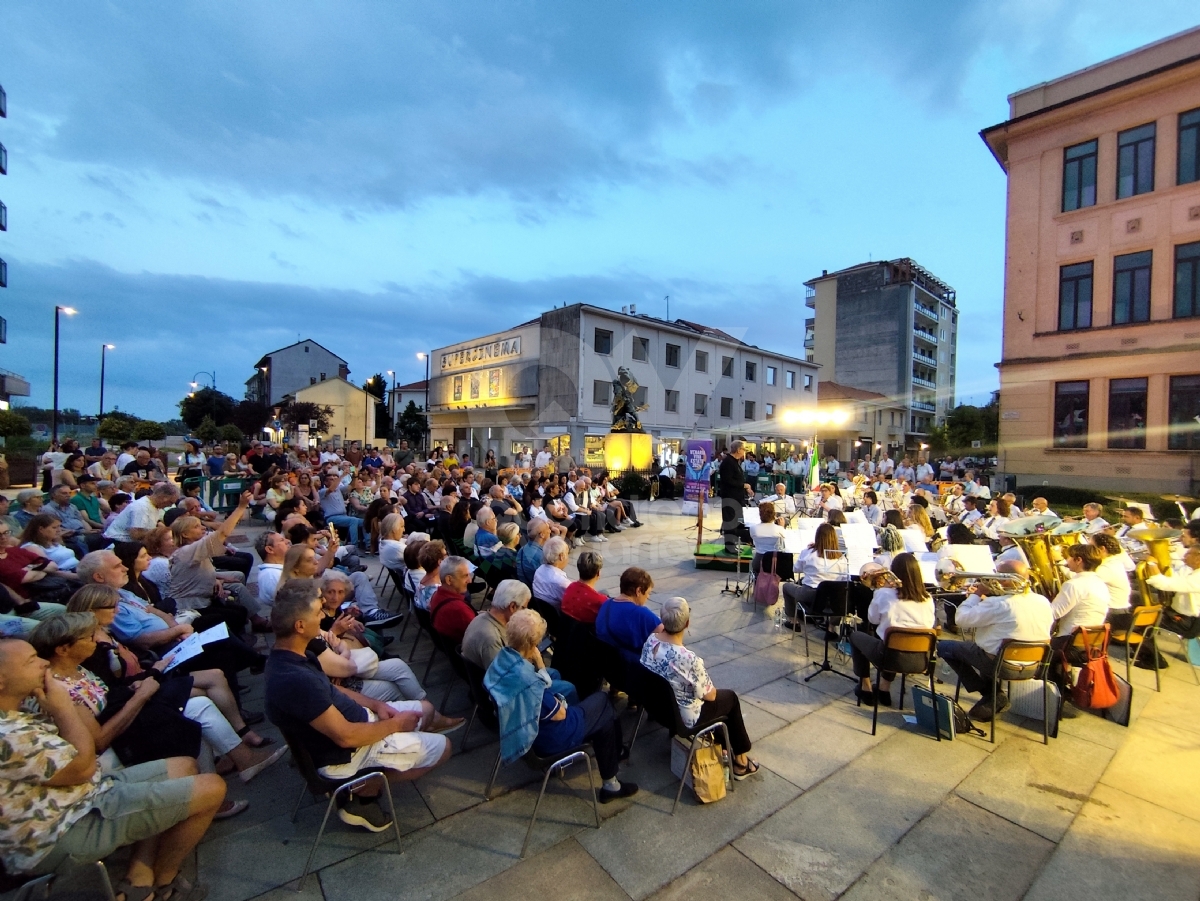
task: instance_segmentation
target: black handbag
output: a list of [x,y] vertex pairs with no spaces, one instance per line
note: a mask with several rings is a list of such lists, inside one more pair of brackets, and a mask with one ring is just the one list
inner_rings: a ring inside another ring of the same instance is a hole
[[[201,736],[201,725],[183,715],[183,709],[190,697],[193,681],[190,677],[169,677],[159,680],[160,688],[145,706],[127,729],[113,740],[112,748],[122,763],[126,766],[173,757],[196,757],[200,754]],[[102,723],[118,713],[131,698],[137,679],[129,683],[118,684],[110,689],[107,706],[98,719]],[[147,674],[145,678],[156,678],[158,674]]]

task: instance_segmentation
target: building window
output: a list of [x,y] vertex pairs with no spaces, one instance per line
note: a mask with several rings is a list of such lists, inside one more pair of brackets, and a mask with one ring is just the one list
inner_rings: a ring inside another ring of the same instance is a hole
[[754,401],[744,401],[744,418],[747,420],[755,420],[756,405]]
[[1179,115],[1177,167],[1177,184],[1183,184],[1200,181],[1200,109],[1196,109]]
[[785,387],[788,389],[795,390],[795,371],[791,370],[785,370]]
[[1200,375],[1171,376],[1169,386],[1168,411],[1168,450],[1200,450]]
[[1065,212],[1096,204],[1097,139],[1065,148],[1064,153],[1062,211]]
[[883,413],[882,409],[876,412],[876,425],[882,425]]
[[596,328],[594,334],[594,353],[601,355],[611,355],[612,351],[613,331]]
[[775,412],[775,405],[767,402],[764,406],[765,417],[769,420],[774,418]]
[[649,359],[649,349],[650,343],[648,338],[635,336],[633,339],[632,350],[632,358],[636,361],[647,362]]
[[751,361],[745,361],[745,381],[752,382],[756,381],[757,373],[756,363]]
[[1152,252],[1147,251],[1132,254],[1118,255],[1114,259],[1113,324],[1122,324],[1136,322],[1147,322],[1150,318],[1150,295]]
[[696,394],[694,398],[694,414],[698,416],[707,416],[707,396],[703,394]]
[[0,200],[0,231],[7,231],[7,206]]
[[732,409],[733,399],[729,397],[722,397],[720,401],[720,416],[723,418],[732,418]]
[[768,366],[766,369],[766,384],[769,386],[774,386],[777,382],[777,368],[773,366]]
[[803,390],[808,391],[812,391],[813,383],[813,378],[810,374],[805,374],[803,384]]
[[680,346],[675,344],[665,344],[665,366],[673,368],[680,368]]
[[1174,318],[1184,318],[1200,316],[1200,241],[1177,246],[1175,254],[1175,276],[1173,314]]
[[695,358],[695,370],[698,372],[708,372],[708,353],[703,351],[697,351]]
[[7,263],[0,257],[0,287],[7,287]]
[[7,174],[7,150],[1,142],[0,145],[0,174]]
[[1055,447],[1070,448],[1086,448],[1088,431],[1089,381],[1072,381],[1070,382],[1056,382],[1055,387],[1053,443]]
[[322,382],[326,380],[327,376],[325,372],[321,372],[320,374],[319,372],[319,378]]
[[603,380],[595,380],[593,383],[593,404],[601,406],[609,406],[611,402],[611,382]]
[[667,389],[665,393],[664,408],[667,413],[678,413],[679,391]]
[[1133,449],[1145,449],[1147,391],[1147,378],[1142,378],[1109,380],[1108,448]]
[[1065,331],[1092,327],[1092,313],[1093,263],[1089,262],[1060,267],[1059,329]]
[[724,356],[722,358],[722,377],[728,378],[732,378],[734,374],[734,357]]
[[1154,165],[1156,124],[1150,123],[1118,134],[1117,199],[1154,191]]

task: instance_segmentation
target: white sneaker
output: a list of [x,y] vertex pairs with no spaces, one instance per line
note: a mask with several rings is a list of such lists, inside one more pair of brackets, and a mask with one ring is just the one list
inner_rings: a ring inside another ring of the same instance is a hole
[[573,540],[573,546],[577,548],[584,546],[584,542],[581,538],[577,537]]
[[609,540],[602,534],[593,536],[593,541],[598,542],[606,542]]

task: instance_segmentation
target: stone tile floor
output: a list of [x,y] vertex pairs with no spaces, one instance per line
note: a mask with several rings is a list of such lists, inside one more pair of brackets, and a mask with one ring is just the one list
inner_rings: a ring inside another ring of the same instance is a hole
[[[732,577],[693,567],[693,533],[671,503],[641,505],[647,525],[597,547],[607,558],[600,588],[615,593],[620,570],[635,563],[655,575],[655,599],[682,594],[694,609],[688,644],[705,658],[717,685],[738,690],[762,772],[715,805],[702,806],[686,795],[676,816],[669,816],[675,790],[665,731],[644,728],[623,776],[642,786],[637,797],[601,808],[602,827],[594,828],[583,770],[549,786],[525,861],[518,858],[537,790],[536,773],[519,764],[502,770],[493,801],[481,797],[497,750],[496,737],[477,725],[466,750],[458,733],[455,757],[424,780],[394,790],[404,839],[397,850],[392,833],[369,835],[332,820],[300,901],[371,901],[375,899],[670,899],[696,896],[824,899],[1061,899],[1066,897],[1188,899],[1200,898],[1200,693],[1185,662],[1173,655],[1159,694],[1151,672],[1134,669],[1134,722],[1128,729],[1087,714],[1062,723],[1060,737],[1043,746],[1038,723],[1005,715],[998,727],[996,745],[971,737],[940,743],[905,722],[897,710],[881,711],[878,734],[870,733],[870,711],[854,706],[850,681],[826,673],[805,684],[810,665],[802,640],[776,631],[759,608],[722,591]],[[292,899],[325,806],[305,794],[297,824],[290,819],[302,782],[293,768],[281,763],[247,786],[230,781],[230,796],[252,801],[248,813],[213,826],[198,852],[198,867],[213,900]],[[441,700],[452,674],[438,661],[427,683],[431,698]],[[456,687],[447,707],[465,715],[466,692]],[[261,679],[256,679],[245,706],[261,709]],[[424,640],[415,655],[421,674],[430,647]],[[398,651],[409,656],[411,628]]]

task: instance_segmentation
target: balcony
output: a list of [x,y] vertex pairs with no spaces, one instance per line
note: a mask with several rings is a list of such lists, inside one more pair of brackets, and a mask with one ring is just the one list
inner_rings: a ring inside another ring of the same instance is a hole
[[913,360],[934,369],[937,367],[937,359],[931,355],[925,353],[914,347],[913,352]]
[[806,321],[804,340],[803,346],[807,349],[811,349],[814,347],[815,331],[814,321],[810,319]]
[[914,385],[926,388],[932,390],[936,390],[936,383],[920,377],[914,374],[912,377],[912,381]]
[[936,411],[935,404],[922,401],[913,400],[910,404],[911,409],[919,410],[932,413]]
[[913,333],[914,339],[926,342],[932,346],[936,347],[938,343],[937,335],[933,332],[922,329],[918,327],[914,327]]
[[938,316],[936,311],[930,309],[919,303],[914,304],[915,312],[918,316],[922,316],[934,323],[938,323]]
[[815,300],[816,292],[814,288],[806,286],[805,301],[805,306],[812,309],[815,309]]

